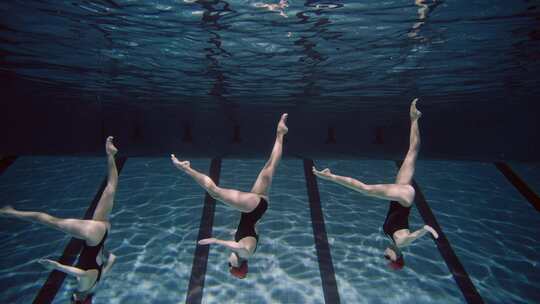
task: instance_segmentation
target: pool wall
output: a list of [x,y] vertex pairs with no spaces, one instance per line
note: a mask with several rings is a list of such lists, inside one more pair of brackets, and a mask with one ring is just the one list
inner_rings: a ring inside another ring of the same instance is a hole
[[[408,108],[413,95],[396,98],[335,98],[307,104],[301,100],[283,100],[272,98],[258,104],[242,101],[225,103],[203,97],[183,97],[174,103],[102,99],[85,96],[80,98],[52,96],[34,97],[40,86],[28,81],[26,86],[15,80],[2,102],[2,118],[0,122],[0,155],[101,155],[104,138],[111,134],[126,156],[164,156],[172,152],[192,157],[208,157],[233,155],[245,157],[264,157],[269,151],[275,135],[275,126],[281,113],[289,112],[289,130],[284,148],[288,155],[334,158],[402,159],[408,147],[409,129]],[[540,159],[540,132],[540,123],[537,117],[539,104],[528,100],[508,102],[493,101],[491,96],[465,94],[460,96],[420,96],[419,108],[424,114],[420,121],[422,144],[421,157],[425,159],[452,159],[485,161],[504,160],[535,161]],[[343,103],[355,100],[359,102],[344,107]]]

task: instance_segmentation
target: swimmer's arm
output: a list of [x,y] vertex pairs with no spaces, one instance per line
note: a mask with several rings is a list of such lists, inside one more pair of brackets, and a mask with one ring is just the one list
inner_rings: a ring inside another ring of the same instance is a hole
[[199,241],[199,244],[203,245],[212,244],[216,244],[221,245],[228,248],[232,250],[241,256],[248,256],[249,252],[246,247],[238,242],[234,241],[229,241],[221,240],[214,238],[207,238],[209,239],[204,239]]
[[109,253],[109,254],[106,265],[104,266],[103,271],[103,276],[107,274],[110,270],[116,259],[116,255],[112,254],[114,253]]
[[232,250],[238,254],[242,257],[249,256],[249,252],[245,246],[235,241],[216,240],[216,244],[218,244],[226,247]]
[[64,265],[58,262],[47,259],[39,259],[41,260],[37,261],[45,267],[52,270],[57,270],[73,276],[80,277],[85,276],[87,271],[71,266]]
[[427,225],[424,226],[424,227],[414,232],[409,234],[408,236],[401,239],[398,243],[399,247],[409,246],[412,242],[422,237],[429,232],[430,232],[435,239],[439,238],[438,237],[438,233],[431,227]]

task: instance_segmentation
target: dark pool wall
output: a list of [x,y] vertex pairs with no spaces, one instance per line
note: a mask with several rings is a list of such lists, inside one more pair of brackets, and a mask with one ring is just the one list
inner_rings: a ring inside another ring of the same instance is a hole
[[[0,154],[56,155],[61,154],[102,155],[104,137],[114,135],[122,153],[131,156],[168,154],[172,152],[187,157],[225,155],[236,155],[262,157],[269,153],[275,134],[275,125],[281,112],[288,112],[290,132],[286,138],[285,153],[290,156],[299,155],[316,158],[329,156],[401,159],[407,151],[409,136],[408,106],[412,96],[404,96],[377,98],[356,97],[333,99],[307,97],[287,100],[277,97],[241,98],[224,101],[210,97],[183,97],[174,102],[155,100],[150,95],[145,99],[109,98],[86,92],[67,89],[51,91],[48,85],[15,79],[5,78],[6,89],[2,101],[0,125]],[[539,139],[538,106],[534,100],[502,100],[494,96],[464,94],[450,97],[420,96],[419,108],[425,113],[421,120],[422,158],[433,159],[444,158],[478,160],[539,160]]]

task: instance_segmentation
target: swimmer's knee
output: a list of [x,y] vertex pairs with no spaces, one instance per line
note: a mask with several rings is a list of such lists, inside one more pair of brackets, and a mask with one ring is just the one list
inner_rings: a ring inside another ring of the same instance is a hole
[[87,224],[85,228],[81,231],[82,235],[85,239],[90,241],[99,243],[104,236],[107,230],[107,225],[104,223],[97,221],[91,221],[93,222]]
[[363,184],[359,183],[358,186],[360,189],[361,190],[366,192],[370,194],[373,194],[375,190],[375,187],[373,185]]
[[212,181],[208,181],[206,185],[206,187],[208,191],[208,192],[213,193],[217,193],[219,190],[218,186],[216,185]]
[[47,223],[54,225],[58,225],[63,219],[58,218],[50,215],[46,213],[40,212],[37,214],[37,218],[40,222]]
[[104,191],[104,194],[110,196],[114,196],[116,187],[114,184],[110,183],[108,183]]
[[414,203],[415,195],[415,190],[413,186],[409,184],[408,185],[404,185],[403,197],[404,203],[405,203],[409,206],[410,206]]
[[208,192],[211,197],[216,200],[220,200],[220,195],[217,194],[219,193],[211,192],[210,191]]
[[211,197],[215,199],[219,199],[221,197],[220,192],[221,192],[221,188],[220,188],[212,182],[207,185],[207,191]]

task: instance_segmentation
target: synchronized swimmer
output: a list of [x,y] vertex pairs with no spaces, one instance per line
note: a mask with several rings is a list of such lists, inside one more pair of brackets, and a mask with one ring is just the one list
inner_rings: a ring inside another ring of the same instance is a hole
[[255,227],[258,222],[263,216],[267,209],[269,204],[269,192],[274,174],[282,155],[283,144],[283,140],[288,131],[286,124],[288,114],[283,114],[277,126],[275,142],[270,157],[263,168],[260,172],[254,184],[249,192],[242,192],[237,190],[220,188],[207,176],[191,168],[189,161],[179,161],[174,155],[171,155],[172,162],[176,167],[190,176],[214,198],[241,212],[241,217],[235,235],[234,240],[222,240],[214,238],[199,240],[199,244],[203,245],[216,244],[224,246],[232,251],[228,259],[229,270],[232,275],[241,279],[245,278],[248,272],[248,260],[256,251],[259,240],[259,235]]
[[115,161],[115,156],[118,151],[113,142],[113,137],[107,137],[105,146],[108,168],[108,181],[97,205],[92,220],[75,219],[71,218],[65,219],[55,217],[43,212],[19,211],[10,206],[6,206],[0,209],[0,215],[42,224],[61,231],[71,236],[85,241],[76,266],[65,265],[49,259],[41,259],[37,261],[46,268],[57,270],[73,276],[77,279],[77,289],[72,295],[72,304],[83,304],[90,303],[94,291],[100,280],[108,273],[116,259],[115,255],[111,253],[105,254],[104,245],[111,227],[109,220],[109,215],[113,207],[118,180],[118,173]]
[[[113,207],[114,198],[118,182],[118,173],[115,162],[115,156],[118,150],[113,143],[113,137],[107,137],[105,145],[108,168],[108,179],[106,187],[101,196],[91,220],[57,218],[43,212],[19,211],[10,206],[6,206],[0,209],[0,216],[16,218],[45,225],[85,241],[83,249],[75,266],[64,265],[50,259],[41,259],[37,261],[49,269],[56,269],[77,278],[77,288],[72,297],[72,303],[89,303],[100,280],[108,273],[116,258],[114,254],[106,252],[104,245],[111,227],[109,215]],[[224,240],[213,238],[198,240],[199,245],[218,244],[231,250],[228,260],[229,272],[234,276],[241,279],[246,278],[248,271],[248,261],[256,252],[260,236],[256,228],[257,223],[261,220],[270,204],[269,194],[272,180],[282,155],[284,136],[288,133],[287,120],[288,114],[283,114],[277,124],[275,140],[271,154],[249,192],[222,188],[216,185],[212,179],[192,168],[189,161],[179,160],[171,153],[171,160],[174,166],[192,178],[213,197],[241,213],[234,240]],[[409,114],[411,122],[409,150],[393,184],[369,185],[353,178],[336,175],[327,168],[320,171],[313,167],[312,172],[321,179],[331,181],[369,196],[392,201],[383,228],[384,233],[390,238],[391,244],[384,250],[384,257],[389,260],[389,267],[395,270],[403,268],[405,263],[401,249],[429,232],[437,240],[438,234],[433,228],[427,225],[413,233],[409,231],[408,217],[415,198],[415,191],[411,184],[420,147],[420,135],[418,121],[422,114],[416,107],[417,99],[411,102]]]
[[394,184],[389,184],[367,185],[358,180],[348,177],[341,176],[333,174],[328,168],[318,172],[313,166],[313,173],[320,178],[326,180],[331,181],[368,196],[375,197],[391,201],[390,206],[383,228],[384,233],[391,239],[391,245],[384,251],[384,257],[389,260],[389,267],[395,270],[400,269],[404,267],[404,259],[400,249],[411,244],[415,240],[423,236],[428,232],[437,240],[438,234],[432,227],[425,225],[420,229],[411,233],[409,229],[408,217],[415,197],[415,191],[411,184],[415,168],[416,161],[420,147],[420,135],[418,121],[422,114],[416,107],[416,103],[418,99],[414,99],[410,106],[410,115],[411,123],[409,148],[405,159],[398,173]]

